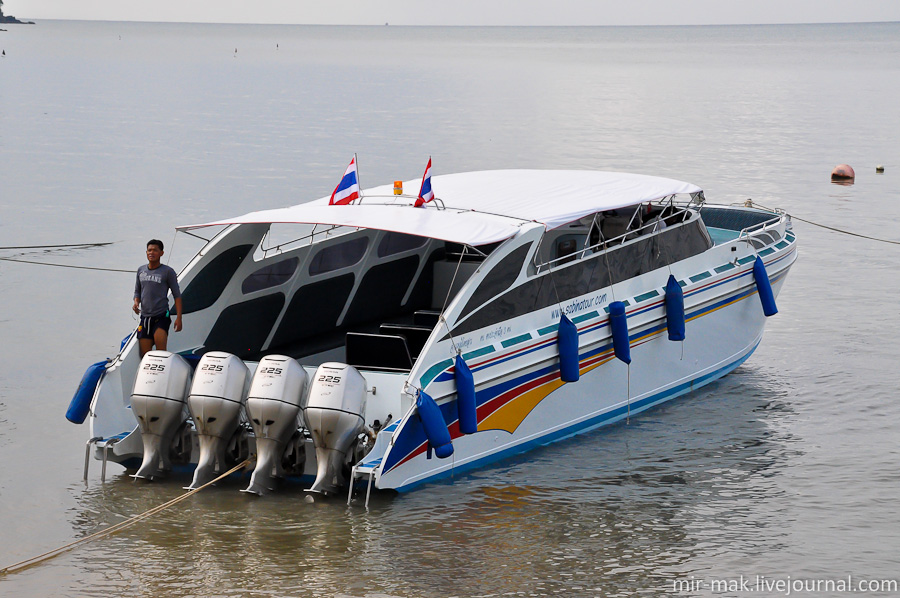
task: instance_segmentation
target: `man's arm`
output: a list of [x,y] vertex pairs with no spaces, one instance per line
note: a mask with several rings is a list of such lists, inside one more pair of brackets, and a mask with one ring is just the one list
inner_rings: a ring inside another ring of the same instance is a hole
[[136,276],[136,280],[134,294],[133,310],[136,314],[140,314],[140,304],[141,284],[139,271]]
[[167,274],[168,278],[167,282],[174,299],[175,304],[176,316],[174,324],[174,328],[175,332],[180,332],[182,329],[182,301],[180,288],[177,280],[177,276],[174,270],[169,267]]
[[182,298],[178,296],[175,300],[176,318],[174,322],[174,330],[179,333],[182,329]]

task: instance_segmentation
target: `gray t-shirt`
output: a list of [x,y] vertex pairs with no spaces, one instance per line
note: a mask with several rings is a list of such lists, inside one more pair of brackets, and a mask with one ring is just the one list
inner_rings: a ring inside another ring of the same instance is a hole
[[180,298],[181,294],[177,279],[177,275],[171,267],[163,264],[152,270],[145,263],[137,271],[134,297],[140,299],[141,316],[164,316],[169,308],[167,296],[170,289],[174,298]]

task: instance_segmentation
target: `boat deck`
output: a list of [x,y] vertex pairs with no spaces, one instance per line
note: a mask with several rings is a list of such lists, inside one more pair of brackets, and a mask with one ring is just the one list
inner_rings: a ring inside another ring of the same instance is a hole
[[708,231],[711,239],[715,245],[723,245],[739,237],[740,231],[718,228],[707,226]]

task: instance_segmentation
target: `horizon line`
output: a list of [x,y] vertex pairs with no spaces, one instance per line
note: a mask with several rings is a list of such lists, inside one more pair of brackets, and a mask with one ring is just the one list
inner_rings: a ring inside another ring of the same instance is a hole
[[311,26],[334,27],[405,27],[464,28],[585,28],[638,27],[731,27],[754,26],[793,26],[816,25],[850,25],[899,24],[900,20],[872,21],[868,20],[852,21],[797,21],[738,23],[732,22],[710,23],[661,23],[639,24],[560,24],[546,25],[524,24],[426,24],[354,23],[294,22],[211,21],[171,20],[72,18],[54,18],[14,17],[23,21],[32,21],[36,24],[40,21],[64,21],[110,23],[180,24],[201,25],[241,25],[264,26]]

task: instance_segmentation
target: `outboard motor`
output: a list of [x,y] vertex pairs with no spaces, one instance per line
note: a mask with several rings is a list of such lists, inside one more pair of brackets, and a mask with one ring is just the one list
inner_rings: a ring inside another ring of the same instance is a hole
[[306,372],[297,361],[289,357],[278,355],[269,355],[260,360],[250,386],[247,401],[247,408],[256,439],[257,463],[246,492],[262,495],[275,488],[275,478],[283,478],[285,474],[282,463],[286,445],[300,425],[302,403],[305,398],[308,379]]
[[143,462],[133,478],[151,479],[171,469],[169,450],[175,433],[186,420],[185,403],[191,381],[191,368],[187,361],[179,355],[164,351],[153,350],[145,354],[140,363],[131,398],[132,411],[137,419],[141,430],[143,445]]
[[339,490],[344,483],[342,467],[360,432],[365,429],[364,416],[367,396],[366,381],[354,367],[338,363],[325,363],[318,368],[311,385],[304,416],[316,446],[317,476],[310,492],[333,493]]
[[216,473],[224,472],[227,466],[226,453],[229,443],[238,430],[246,399],[250,378],[249,370],[242,360],[232,354],[221,352],[210,352],[203,355],[196,368],[188,400],[190,411],[198,434],[200,455],[192,483],[187,489],[195,489],[214,479]]

